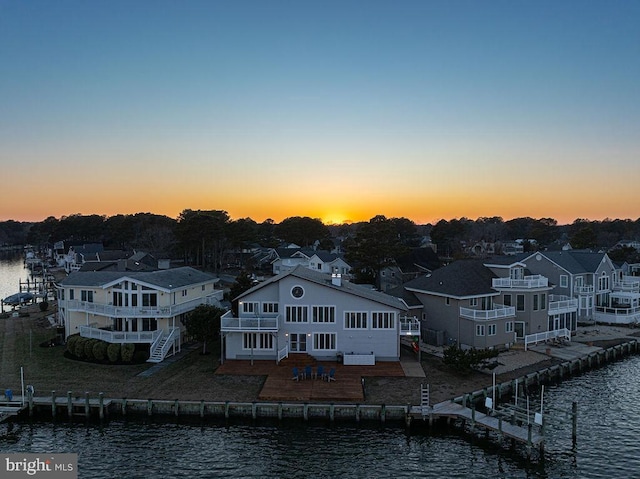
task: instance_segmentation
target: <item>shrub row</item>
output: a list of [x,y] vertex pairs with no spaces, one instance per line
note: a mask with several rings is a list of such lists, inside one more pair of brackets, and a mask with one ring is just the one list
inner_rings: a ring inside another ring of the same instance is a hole
[[132,363],[134,359],[138,362],[146,359],[144,351],[139,351],[136,355],[136,348],[135,344],[126,343],[121,345],[117,343],[108,343],[101,340],[81,337],[80,335],[73,335],[67,338],[66,347],[67,353],[80,360],[89,361],[117,363]]

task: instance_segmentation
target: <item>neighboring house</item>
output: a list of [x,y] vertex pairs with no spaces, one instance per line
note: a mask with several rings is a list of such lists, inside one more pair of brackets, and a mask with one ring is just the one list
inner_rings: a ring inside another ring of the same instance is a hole
[[484,260],[460,260],[434,271],[428,276],[418,278],[405,284],[403,288],[414,294],[422,305],[423,328],[434,331],[444,331],[448,342],[454,342],[464,348],[508,348],[518,340],[534,341],[552,331],[562,331],[567,337],[576,320],[571,320],[571,314],[575,315],[575,305],[567,304],[562,312],[569,315],[562,324],[556,324],[551,318],[551,310],[557,306],[549,300],[549,293],[553,288],[546,277],[528,274],[524,264],[507,257],[496,259]]
[[400,356],[400,335],[420,335],[418,318],[407,318],[407,306],[401,299],[345,281],[339,274],[330,275],[317,272],[299,265],[294,269],[273,277],[255,286],[238,297],[238,318],[230,311],[221,318],[223,359],[252,359],[279,360],[291,354],[308,354],[319,360],[335,361],[343,356],[345,363],[362,360],[370,363],[376,361],[398,361]]
[[420,247],[418,248],[413,248],[407,253],[397,258],[394,265],[383,268],[380,273],[380,290],[388,293],[406,282],[429,273],[440,266],[440,263],[437,254],[430,248]]
[[557,286],[553,292],[578,302],[577,316],[579,321],[593,321],[611,324],[627,324],[640,322],[640,278],[634,276],[632,268],[626,274],[614,265],[606,253],[574,250],[550,251],[533,253],[522,260],[531,271],[544,275]]
[[103,245],[98,243],[91,243],[93,244],[75,245],[70,246],[68,252],[64,258],[63,262],[65,271],[70,274],[73,271],[78,271],[85,262],[90,261],[99,261],[99,253],[104,251]]
[[272,271],[274,275],[280,274],[294,269],[300,265],[315,271],[332,274],[337,273],[348,279],[351,267],[340,255],[323,250],[318,250],[303,248],[279,248],[275,250],[275,254],[272,260]]
[[165,356],[179,351],[184,337],[181,333],[181,318],[201,304],[219,305],[224,293],[214,287],[219,279],[187,266],[179,268],[146,272],[127,272],[111,271],[73,272],[58,284],[58,313],[59,323],[65,326],[65,337],[78,333],[83,337],[101,339],[110,343],[145,343],[150,345],[150,362],[161,362]]

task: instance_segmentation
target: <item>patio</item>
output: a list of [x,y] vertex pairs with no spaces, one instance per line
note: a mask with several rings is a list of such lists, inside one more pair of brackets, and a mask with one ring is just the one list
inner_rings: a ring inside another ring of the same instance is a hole
[[[228,360],[215,371],[215,375],[251,375],[268,376],[258,398],[265,401],[343,402],[358,403],[364,401],[364,396],[362,382],[362,377],[404,377],[405,373],[399,361],[389,362],[379,362],[374,365],[366,366],[345,365],[334,362],[322,362],[315,364],[312,359],[306,363],[289,358],[278,365],[272,360],[259,361],[255,360],[252,365],[250,360]],[[312,365],[315,373],[318,364],[322,364],[326,372],[335,367],[335,381],[328,382],[321,379],[305,379],[293,380],[293,367],[297,366],[301,373],[306,364]]]

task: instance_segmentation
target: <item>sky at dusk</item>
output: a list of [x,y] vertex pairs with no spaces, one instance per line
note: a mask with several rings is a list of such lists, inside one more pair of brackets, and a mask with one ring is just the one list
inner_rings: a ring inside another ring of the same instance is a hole
[[308,216],[332,222],[367,220],[376,215],[408,218],[420,224],[463,217],[552,217],[563,225],[577,219],[640,218],[640,1],[624,1],[481,1],[377,0],[359,1],[128,1],[0,0],[0,220],[36,221],[79,213],[108,215],[150,212],[176,218],[183,209],[226,210],[233,219],[250,217],[259,222],[271,217],[277,223],[290,216]]

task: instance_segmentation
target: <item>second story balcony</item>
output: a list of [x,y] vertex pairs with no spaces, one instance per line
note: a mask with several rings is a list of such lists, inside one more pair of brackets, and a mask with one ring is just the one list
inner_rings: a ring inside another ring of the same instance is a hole
[[578,300],[569,297],[564,295],[550,295],[549,298],[548,311],[548,315],[550,316],[559,314],[576,312],[578,307]]
[[529,276],[525,276],[519,279],[507,278],[494,278],[492,281],[492,287],[496,289],[528,289],[548,287],[548,278],[540,275],[533,275]]
[[516,312],[515,307],[511,306],[496,305],[492,309],[486,310],[475,309],[460,307],[460,317],[477,321],[485,321],[501,319],[512,318],[516,316]]
[[631,292],[640,292],[640,278],[632,276],[623,276],[622,280],[614,282],[614,290],[618,291]]
[[592,295],[594,292],[594,286],[592,285],[579,285],[581,286],[576,285],[574,289],[575,294],[580,295]]
[[399,318],[399,334],[409,336],[421,336],[420,324],[420,320],[415,317],[404,316]]
[[170,318],[191,311],[201,304],[216,304],[217,300],[222,299],[222,290],[219,294],[211,295],[205,298],[200,298],[173,305],[165,306],[147,306],[131,307],[117,306],[91,302],[74,300],[66,301],[66,308],[70,311],[77,311],[111,317],[142,318]]
[[280,319],[280,315],[262,316],[233,317],[233,313],[230,310],[221,317],[221,332],[277,332],[279,329]]

